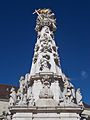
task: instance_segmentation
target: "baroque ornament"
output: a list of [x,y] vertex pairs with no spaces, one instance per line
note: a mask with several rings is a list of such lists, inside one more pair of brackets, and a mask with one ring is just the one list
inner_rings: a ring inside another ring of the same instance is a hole
[[35,29],[37,33],[37,41],[35,45],[34,54],[31,69],[29,74],[28,72],[25,76],[21,76],[19,82],[20,82],[20,86],[17,92],[12,88],[11,91],[9,105],[12,109],[12,107],[25,108],[27,107],[28,108],[26,109],[34,107],[32,108],[34,109],[36,105],[36,109],[37,108],[41,106],[41,105],[47,107],[52,107],[52,106],[56,108],[56,107],[60,108],[67,107],[80,107],[80,110],[83,106],[82,100],[82,96],[79,89],[76,90],[72,84],[69,78],[63,73],[61,68],[59,56],[57,50],[58,50],[54,38],[54,33],[57,27],[56,26],[56,21],[54,13],[49,9],[37,9],[39,10],[34,10],[36,11],[32,14],[37,14],[36,25]]

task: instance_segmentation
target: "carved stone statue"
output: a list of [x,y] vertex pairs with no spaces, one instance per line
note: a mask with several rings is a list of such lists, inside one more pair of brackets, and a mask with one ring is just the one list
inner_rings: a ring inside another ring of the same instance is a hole
[[73,86],[67,79],[64,84],[64,87],[63,96],[65,104],[68,104],[76,102],[74,101],[75,97],[75,91]]
[[36,11],[32,14],[37,13],[38,15],[36,23],[37,21],[36,29],[35,27],[36,31],[38,31],[44,26],[49,26],[51,30],[55,31],[56,29],[56,24],[55,26],[56,22],[56,21],[54,13],[52,13],[50,9],[37,9],[39,10],[34,10]]
[[41,71],[46,70],[50,70],[51,66],[50,62],[45,58],[42,58],[40,61],[40,66],[41,64],[40,69]]
[[9,105],[11,106],[15,105],[17,98],[15,90],[15,88],[11,88],[11,92],[10,96]]
[[27,99],[30,99],[32,92],[32,87],[30,85],[27,90]]
[[20,83],[20,89],[21,93],[24,93],[25,91],[26,86],[25,85],[25,78],[22,76],[21,76],[19,81]]
[[31,78],[29,78],[29,74],[28,72],[25,76],[25,87],[27,87],[29,79]]
[[41,91],[40,90],[40,94],[39,97],[42,98],[53,98],[53,94],[50,88],[50,85],[48,81],[44,81],[43,83],[43,87]]
[[28,100],[28,106],[35,106],[35,101],[33,96],[32,93],[31,93]]
[[20,88],[19,88],[17,92],[17,104],[19,102],[21,98],[21,93],[22,95]]
[[22,103],[24,104],[22,105],[27,105],[27,94],[24,94]]
[[80,88],[78,88],[76,92],[76,101],[79,106],[83,106],[82,100],[82,96],[80,90]]
[[19,81],[20,83],[20,88],[19,88],[17,93],[18,99],[18,103],[16,104],[21,105],[25,105],[25,100],[26,102],[25,98],[26,100],[26,94],[25,96],[26,92],[26,87],[25,82],[26,82],[24,77],[22,76],[21,76]]

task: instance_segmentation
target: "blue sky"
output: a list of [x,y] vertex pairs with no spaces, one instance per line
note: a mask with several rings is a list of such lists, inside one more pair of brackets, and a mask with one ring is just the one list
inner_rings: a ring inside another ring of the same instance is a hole
[[34,49],[34,45],[36,41],[36,34],[35,29],[34,31],[35,25],[36,15],[32,14],[34,10],[34,9],[43,8],[50,8],[56,14],[57,22],[57,30],[55,34],[55,38],[57,46],[59,47],[58,52],[59,52],[60,60],[63,72],[72,79],[71,80],[71,81],[77,89],[79,87],[81,88],[81,92],[83,96],[83,100],[87,103],[90,104],[90,55],[90,0],[3,0],[1,1],[0,2],[0,84],[5,84],[14,85],[18,86],[19,82],[18,82],[21,75],[25,75],[26,73],[30,71],[32,60]]

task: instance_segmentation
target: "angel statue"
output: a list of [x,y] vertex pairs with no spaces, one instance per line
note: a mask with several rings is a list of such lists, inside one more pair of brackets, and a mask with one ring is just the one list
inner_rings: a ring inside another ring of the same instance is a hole
[[78,88],[76,92],[76,101],[79,106],[83,106],[83,104],[81,100],[82,100],[82,96],[80,90],[80,88]]

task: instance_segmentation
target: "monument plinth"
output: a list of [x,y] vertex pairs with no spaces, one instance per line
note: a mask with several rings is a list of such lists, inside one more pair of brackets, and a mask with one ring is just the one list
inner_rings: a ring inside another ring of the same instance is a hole
[[15,89],[12,88],[11,92],[10,97],[9,105],[10,111],[13,115],[12,116],[12,120],[52,120],[79,120],[81,119],[80,115],[83,110],[82,97],[80,91],[80,89],[75,90],[74,86],[73,86],[68,77],[66,77],[61,68],[59,56],[57,51],[58,49],[56,48],[58,48],[55,43],[54,33],[56,30],[56,19],[54,13],[49,9],[37,9],[39,10],[35,10],[34,15],[35,13],[37,14],[36,25],[35,29],[37,33],[37,41],[35,45],[34,54],[31,69],[29,74],[28,72],[25,76],[21,76],[20,81],[19,79],[20,85],[20,86],[16,94]]

